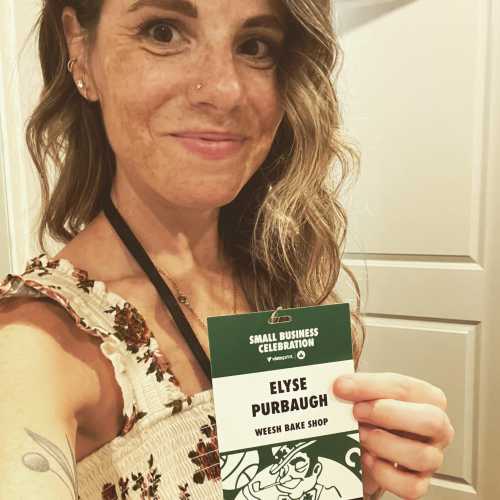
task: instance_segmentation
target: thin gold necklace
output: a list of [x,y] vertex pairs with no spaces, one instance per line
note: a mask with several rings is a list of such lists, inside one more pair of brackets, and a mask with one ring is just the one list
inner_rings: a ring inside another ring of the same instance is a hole
[[[179,304],[186,306],[191,312],[196,319],[203,327],[203,328],[208,330],[208,326],[206,322],[202,320],[200,316],[196,312],[192,306],[187,295],[181,291],[175,280],[165,271],[157,265],[159,272],[163,274],[174,286],[177,296],[176,298]],[[233,314],[236,314],[236,287],[234,277],[232,273],[233,295]]]

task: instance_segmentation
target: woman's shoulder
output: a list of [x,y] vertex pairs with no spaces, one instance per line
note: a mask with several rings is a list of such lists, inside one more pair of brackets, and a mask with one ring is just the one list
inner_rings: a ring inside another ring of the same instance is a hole
[[28,259],[24,271],[7,274],[0,283],[0,330],[5,329],[21,331],[26,328],[35,329],[50,337],[67,352],[73,355],[77,354],[76,359],[89,364],[91,360],[83,358],[89,349],[95,350],[103,339],[111,335],[114,323],[112,306],[120,301],[111,292],[107,292],[104,283],[89,279],[87,271],[76,267],[72,262],[61,256],[50,257],[46,252]]
[[[42,376],[47,378],[47,384],[55,377],[60,385],[59,392],[69,395],[60,402],[66,411],[78,420],[79,436],[87,436],[81,442],[92,442],[96,439],[105,441],[116,434],[122,419],[122,390],[115,380],[116,358],[111,351],[103,356],[101,343],[110,332],[110,321],[106,312],[108,301],[103,302],[104,297],[87,282],[86,271],[74,267],[70,261],[42,254],[29,259],[23,272],[16,274],[9,274],[0,285],[0,365],[18,366],[21,372],[32,366],[42,370]],[[108,415],[108,423],[96,427],[96,418],[102,418]],[[99,433],[104,433],[106,438],[101,438]],[[77,448],[78,456],[83,452]]]
[[[102,419],[110,420],[109,415],[117,416],[106,430],[106,438],[119,432],[127,433],[143,413],[156,404],[153,397],[141,407],[134,394],[142,390],[142,384],[155,385],[152,376],[163,377],[156,344],[152,339],[142,316],[126,299],[108,289],[106,282],[97,280],[86,269],[78,267],[68,259],[68,252],[49,257],[46,253],[30,258],[23,273],[8,275],[0,287],[0,314],[3,318],[4,328],[14,329],[18,334],[25,323],[22,318],[31,317],[32,327],[36,327],[39,333],[54,336],[55,342],[73,364],[65,369],[70,372],[76,392],[82,392],[81,423],[90,436],[102,433]],[[3,332],[0,324],[0,338]],[[95,424],[101,418],[101,424]]]
[[[92,316],[85,301],[87,297],[85,277],[67,261],[51,258],[45,253],[29,259],[23,272],[8,274],[0,284],[0,363],[9,362],[8,358],[21,359],[24,367],[51,360],[64,380],[69,393],[74,393],[75,397],[71,404],[75,411],[83,414],[99,400],[101,388],[96,381],[96,373],[101,374],[109,369],[103,362],[99,347],[101,336],[90,328],[103,322],[96,313]],[[82,334],[82,329],[86,330],[93,335]]]
[[42,314],[51,314],[42,307],[47,303],[51,303],[61,306],[72,318],[78,327],[93,336],[101,339],[109,336],[113,330],[114,316],[114,310],[123,302],[122,298],[107,290],[106,284],[90,276],[88,270],[77,266],[62,254],[51,257],[45,252],[28,260],[23,272],[9,273],[0,284],[0,305],[13,299],[33,299],[32,301],[24,300],[23,303],[41,302],[40,306],[32,305]]
[[[88,341],[88,337],[82,336],[74,322],[63,306],[48,294],[32,288],[30,280],[25,281],[18,276],[10,274],[4,280],[0,288],[0,343],[2,339],[1,332],[7,330],[21,332],[29,330],[38,332],[42,335],[50,337],[64,351],[72,355],[78,350],[81,350]],[[58,285],[52,285],[56,289]]]
[[73,322],[68,319],[67,315],[60,306],[60,301],[54,300],[57,294],[61,294],[62,290],[60,283],[60,278],[55,271],[59,266],[59,261],[54,261],[45,253],[28,259],[24,271],[8,273],[0,283],[0,328],[13,327],[20,329],[24,327],[36,327],[54,337],[58,337],[63,342],[75,338],[71,335]]
[[[96,396],[97,388],[90,383],[82,383],[83,380],[91,381],[91,369],[88,363],[90,351],[89,341],[84,341],[75,331],[74,325],[62,308],[49,299],[44,300],[20,296],[0,301],[0,365],[9,371],[9,379],[2,377],[4,383],[15,378],[18,383],[25,377],[31,378],[36,374],[37,383],[55,384],[61,392],[61,411],[66,411],[68,415],[76,416],[86,408]],[[34,381],[30,387],[36,388]]]

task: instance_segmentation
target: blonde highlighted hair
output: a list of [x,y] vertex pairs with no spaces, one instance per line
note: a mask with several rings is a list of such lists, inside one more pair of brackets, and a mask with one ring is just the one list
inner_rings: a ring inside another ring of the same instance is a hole
[[[360,290],[355,277],[342,261],[347,227],[347,216],[338,198],[348,180],[359,173],[359,155],[344,137],[335,84],[342,61],[342,54],[333,25],[331,0],[281,0],[287,20],[287,43],[277,69],[285,115],[268,156],[260,168],[232,202],[221,208],[219,230],[226,254],[235,261],[243,289],[251,306],[258,310],[342,302],[335,288],[342,269],[353,284],[356,302],[351,307],[354,359],[358,361],[366,332],[360,314]],[[107,138],[99,104],[82,100],[66,67],[68,55],[61,19],[64,6],[74,7],[80,23],[87,31],[91,43],[99,22],[102,0],[45,0],[37,24],[40,56],[44,85],[40,100],[29,120],[26,131],[27,144],[39,176],[42,193],[42,207],[38,236],[41,247],[45,249],[45,234],[60,242],[68,242],[98,214],[111,188],[116,169],[115,156]],[[55,168],[57,177],[54,189],[49,188],[50,167]]]

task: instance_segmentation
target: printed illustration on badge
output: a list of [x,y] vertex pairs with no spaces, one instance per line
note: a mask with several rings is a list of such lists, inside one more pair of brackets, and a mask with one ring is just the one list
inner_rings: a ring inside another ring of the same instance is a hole
[[359,438],[358,432],[321,436],[311,440],[287,442],[244,451],[221,455],[221,475],[224,500],[360,500],[359,492],[362,491]]

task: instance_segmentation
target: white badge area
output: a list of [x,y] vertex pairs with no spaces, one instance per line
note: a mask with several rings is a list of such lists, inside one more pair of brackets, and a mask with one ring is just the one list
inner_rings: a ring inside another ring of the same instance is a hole
[[[332,384],[338,376],[354,372],[353,359],[342,361],[231,376],[214,378],[212,382],[217,424],[218,446],[221,453],[277,443],[356,430],[359,426],[352,413],[353,403],[337,399],[332,392]],[[301,400],[306,409],[291,410],[291,400]],[[306,389],[286,390],[299,387],[298,382],[289,382],[294,379],[305,378]],[[326,402],[326,406],[320,406],[319,401]],[[281,403],[287,399],[289,408],[287,412],[287,403]]]

